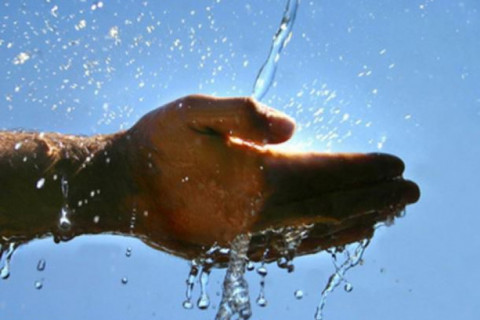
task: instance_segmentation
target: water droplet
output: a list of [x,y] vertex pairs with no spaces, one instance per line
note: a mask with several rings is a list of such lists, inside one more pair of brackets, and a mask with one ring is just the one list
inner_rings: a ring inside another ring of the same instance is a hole
[[264,296],[259,296],[256,301],[257,305],[261,307],[266,307],[268,302]]
[[226,255],[230,253],[230,249],[228,248],[220,248],[219,251],[220,254]]
[[210,302],[208,298],[206,299],[202,296],[201,296],[198,301],[197,304],[198,308],[202,310],[204,310],[208,308],[210,304]]
[[43,281],[39,280],[35,281],[34,285],[37,290],[39,290],[43,288]]
[[22,142],[18,142],[14,145],[14,149],[16,150],[19,150],[22,146]]
[[3,279],[7,279],[10,275],[9,265],[7,264],[5,264],[0,270],[0,277]]
[[249,261],[246,266],[246,269],[249,271],[253,271],[255,267],[254,263],[251,261]]
[[62,207],[61,212],[61,216],[59,222],[59,226],[62,231],[66,231],[70,230],[71,226],[71,222],[68,217],[68,213],[69,213],[68,207],[64,206],[66,207]]
[[45,178],[42,178],[38,180],[36,184],[36,188],[39,189],[43,188],[43,187],[45,183]]
[[136,210],[135,207],[132,211],[132,213],[130,219],[130,233],[133,233],[135,228],[136,220]]
[[121,283],[125,285],[126,284],[128,283],[128,278],[127,277],[123,277],[122,276]]
[[44,271],[46,266],[46,261],[44,259],[40,259],[38,262],[37,266],[37,270],[40,271]]
[[302,299],[304,295],[303,291],[301,290],[296,290],[294,293],[294,297],[298,300]]
[[263,277],[267,275],[268,273],[268,272],[267,268],[263,265],[261,265],[261,266],[257,268],[257,273],[261,276]]
[[347,282],[344,286],[344,290],[347,292],[351,292],[353,290],[353,286],[352,284]]
[[83,19],[79,21],[77,25],[75,25],[75,29],[78,31],[85,28],[87,25],[87,23],[85,19]]
[[51,8],[50,12],[52,15],[53,16],[56,18],[58,17],[58,7],[56,4],[55,6]]
[[192,309],[193,307],[193,305],[191,301],[189,300],[185,300],[182,305],[185,309]]
[[65,177],[62,176],[61,181],[61,186],[62,194],[64,198],[64,200],[66,200],[68,196],[68,182]]
[[132,249],[129,247],[127,248],[125,253],[126,257],[130,257],[132,252]]
[[280,257],[277,261],[277,263],[278,267],[282,268],[286,265],[288,261],[286,257]]
[[26,52],[20,52],[12,61],[14,65],[19,65],[23,64],[31,58],[30,54]]
[[117,46],[121,41],[120,38],[120,34],[118,26],[114,26],[112,27],[111,27],[108,33],[110,38],[114,40],[114,42]]
[[291,260],[286,257],[282,257],[277,260],[277,264],[279,268],[284,269],[285,269],[290,273],[294,271],[294,266]]

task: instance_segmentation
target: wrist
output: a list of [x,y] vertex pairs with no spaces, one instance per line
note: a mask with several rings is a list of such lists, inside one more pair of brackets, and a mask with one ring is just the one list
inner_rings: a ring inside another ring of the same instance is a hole
[[63,164],[59,163],[59,171],[66,167],[70,167],[66,176],[68,183],[68,195],[64,194],[65,200],[64,204],[68,206],[70,216],[71,228],[70,232],[60,229],[60,233],[67,237],[83,234],[112,233],[128,233],[130,222],[130,214],[134,205],[131,200],[136,191],[132,178],[131,149],[128,136],[124,131],[116,134],[91,137],[76,147],[83,148],[82,155],[78,160],[70,160]]
[[[53,234],[56,239],[67,239],[79,234],[110,232],[124,232],[128,224],[124,218],[128,201],[135,188],[131,182],[128,146],[124,133],[86,137],[47,133],[0,132],[0,235],[5,239],[23,242]],[[60,229],[62,211],[66,212],[67,219],[71,221],[70,228]]]

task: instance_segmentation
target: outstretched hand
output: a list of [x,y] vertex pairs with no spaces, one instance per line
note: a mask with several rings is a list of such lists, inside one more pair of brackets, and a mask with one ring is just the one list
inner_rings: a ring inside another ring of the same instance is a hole
[[[416,184],[402,178],[404,163],[396,157],[385,154],[349,154],[289,153],[270,150],[267,145],[282,143],[292,136],[295,126],[293,120],[282,113],[262,105],[251,98],[217,98],[208,96],[192,95],[172,102],[147,114],[127,132],[132,174],[138,188],[137,193],[131,200],[145,217],[138,222],[137,231],[148,244],[190,258],[200,254],[214,244],[225,246],[240,233],[253,233],[250,256],[257,259],[268,245],[262,231],[313,224],[312,230],[299,248],[300,255],[371,237],[376,223],[390,218],[405,206],[418,200],[419,190]],[[275,258],[275,250],[271,250],[271,258]]]

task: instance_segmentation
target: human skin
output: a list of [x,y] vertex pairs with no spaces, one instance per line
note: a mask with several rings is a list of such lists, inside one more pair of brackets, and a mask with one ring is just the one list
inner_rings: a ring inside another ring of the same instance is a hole
[[[176,100],[145,115],[129,130],[110,135],[85,137],[46,133],[0,132],[0,233],[3,243],[10,241],[24,242],[51,235],[57,240],[67,240],[79,235],[109,233],[136,236],[151,246],[189,259],[200,256],[213,245],[226,246],[239,234],[252,233],[252,240],[249,254],[252,259],[276,259],[281,253],[273,248],[264,255],[276,233],[267,231],[281,228],[311,225],[312,229],[297,251],[302,255],[372,237],[376,223],[392,218],[408,204],[416,202],[420,193],[416,184],[402,178],[404,164],[399,158],[385,154],[345,154],[301,153],[274,151],[268,145],[286,142],[294,134],[295,125],[292,119],[249,98],[218,98],[209,96],[191,95]],[[66,229],[59,226],[60,209],[69,206],[71,227]],[[68,182],[68,194],[62,194],[61,180]]]

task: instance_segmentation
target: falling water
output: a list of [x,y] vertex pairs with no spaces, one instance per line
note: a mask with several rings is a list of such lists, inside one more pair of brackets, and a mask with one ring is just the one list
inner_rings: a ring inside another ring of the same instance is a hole
[[46,264],[46,263],[45,259],[40,259],[37,264],[37,269],[38,271],[42,271],[45,270]]
[[[37,271],[42,272],[44,271],[46,266],[46,262],[45,259],[40,259],[37,264]],[[39,280],[36,280],[34,283],[34,287],[38,290],[42,289],[43,288],[43,284],[44,280],[43,278]]]
[[71,228],[71,223],[69,219],[70,211],[68,203],[68,197],[69,187],[67,179],[64,177],[62,177],[61,182],[61,187],[63,198],[63,203],[60,214],[59,225],[61,230],[63,231],[67,231]]
[[11,260],[16,247],[16,243],[12,242],[8,244],[8,248],[5,252],[0,246],[0,261],[1,265],[0,272],[0,277],[3,279],[7,279],[10,275],[10,262]]
[[[346,282],[345,277],[346,272],[357,265],[362,261],[363,254],[365,250],[369,243],[368,238],[359,242],[353,252],[354,253],[350,253],[347,249],[344,250],[346,257],[345,261],[340,265],[335,264],[336,271],[331,275],[326,286],[325,287],[322,292],[321,298],[315,314],[315,320],[323,320],[323,310],[325,306],[327,296],[337,287],[343,282]],[[347,292],[351,291],[354,288],[347,281],[345,288]]]
[[288,0],[279,28],[274,36],[268,57],[261,68],[256,78],[253,90],[252,96],[259,101],[264,97],[273,82],[281,52],[285,48],[292,36],[292,29],[294,24],[298,6],[300,0]]
[[223,293],[221,303],[215,319],[218,320],[230,320],[233,316],[237,316],[238,319],[245,320],[250,318],[252,314],[247,281],[244,279],[244,275],[247,262],[247,253],[251,237],[250,235],[244,234],[240,234],[231,243],[229,262],[223,285]]
[[257,268],[257,272],[260,276],[261,277],[260,284],[260,290],[259,295],[256,301],[257,305],[261,307],[266,307],[268,302],[265,296],[265,279],[268,273],[268,271],[266,267],[264,262],[262,262],[261,266]]
[[210,299],[208,295],[207,288],[211,267],[203,265],[199,278],[201,291],[200,296],[197,302],[197,307],[202,310],[204,310],[208,308],[210,304]]
[[34,282],[34,285],[35,289],[39,290],[43,288],[43,280],[38,280]]
[[196,260],[192,260],[191,265],[191,266],[188,277],[186,281],[187,288],[186,291],[186,299],[182,304],[185,309],[192,309],[193,307],[192,298],[192,294],[195,282],[195,280],[198,274],[199,270],[198,262]]

